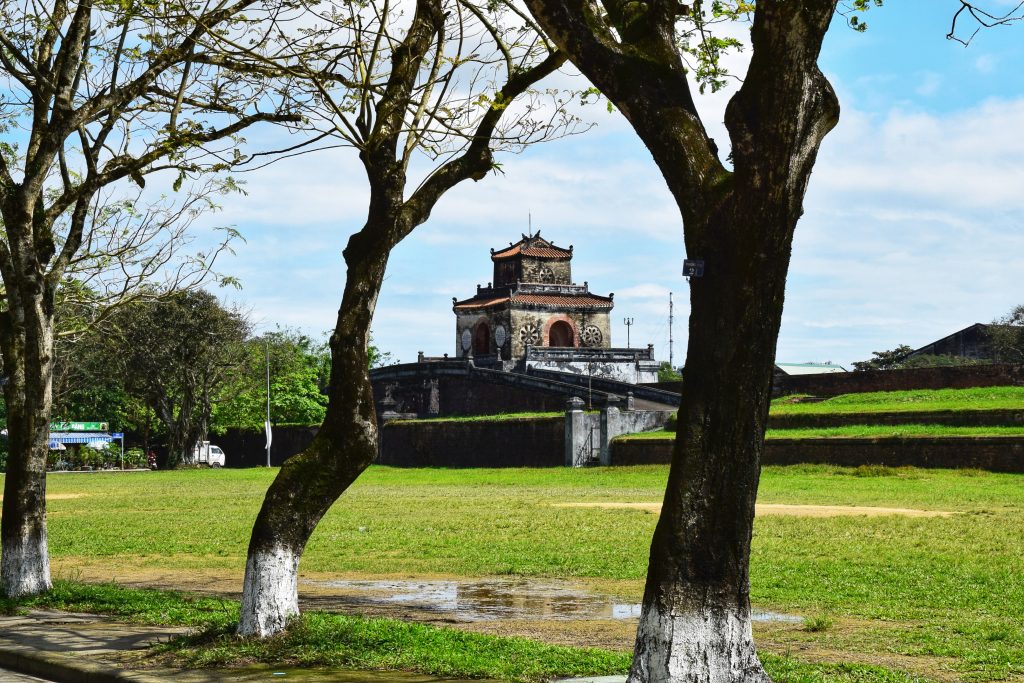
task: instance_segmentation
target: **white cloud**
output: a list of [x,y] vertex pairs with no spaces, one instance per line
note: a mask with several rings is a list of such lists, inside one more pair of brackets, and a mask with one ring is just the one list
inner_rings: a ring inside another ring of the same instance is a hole
[[[838,83],[844,109],[839,127],[824,142],[796,237],[778,357],[782,361],[833,361],[847,363],[901,343],[921,345],[974,322],[993,319],[1024,299],[1024,237],[1020,190],[1024,185],[1024,137],[1017,135],[1024,113],[1024,98],[986,101],[971,108],[938,115],[894,105],[879,114],[860,111]],[[374,326],[377,342],[403,360],[413,360],[418,349],[432,356],[454,350],[451,297],[466,297],[492,277],[489,249],[519,238],[531,213],[533,228],[562,245],[575,244],[574,279],[599,293],[616,292],[612,343],[625,342],[624,316],[636,319],[630,335],[634,346],[654,342],[659,358],[668,358],[668,291],[675,292],[674,352],[681,364],[686,343],[687,287],[679,272],[684,250],[679,212],[652,160],[619,114],[595,116],[603,125],[584,136],[545,144],[518,155],[500,155],[504,173],[460,186],[441,199],[430,220],[399,245],[391,259]],[[343,248],[348,235],[364,221],[367,197],[362,170],[350,149],[296,159],[249,176],[251,197],[231,202],[217,223],[236,223],[251,238],[235,261],[246,288],[241,294],[262,319],[301,327],[317,333],[333,325],[344,282]],[[711,133],[727,153],[721,117],[733,89],[699,100]]]
[[923,96],[931,96],[936,94],[939,90],[943,81],[943,76],[935,72],[926,72],[921,76],[921,81],[915,89],[916,93]]
[[991,54],[982,54],[975,59],[974,64],[975,69],[980,73],[988,75],[994,73],[1000,59],[996,56]]

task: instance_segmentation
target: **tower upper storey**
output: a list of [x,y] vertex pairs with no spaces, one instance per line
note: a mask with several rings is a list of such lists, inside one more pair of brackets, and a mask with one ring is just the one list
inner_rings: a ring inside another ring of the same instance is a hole
[[518,282],[530,283],[571,284],[571,260],[573,252],[572,245],[567,249],[560,247],[541,237],[539,231],[533,235],[523,235],[520,241],[498,251],[491,249],[491,257],[494,264],[493,286],[497,288],[514,286]]

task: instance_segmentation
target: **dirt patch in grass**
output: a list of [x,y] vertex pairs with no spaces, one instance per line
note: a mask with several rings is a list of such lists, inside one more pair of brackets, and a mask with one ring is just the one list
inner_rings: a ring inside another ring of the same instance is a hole
[[[860,506],[800,505],[781,504],[756,504],[756,515],[816,517],[867,516],[871,517],[884,516],[927,517],[952,517],[953,512],[945,511],[899,508]],[[551,503],[555,507],[613,509],[633,509],[656,513],[660,513],[661,503],[605,502],[568,502],[566,503]]]
[[[552,644],[626,651],[633,649],[637,619],[594,619],[556,620],[548,618],[468,621],[412,604],[388,604],[362,599],[357,595],[322,587],[319,582],[342,579],[351,581],[383,579],[467,581],[466,577],[422,576],[405,575],[385,577],[380,575],[303,573],[300,582],[300,602],[303,610],[317,610],[370,617],[384,617],[501,636],[518,636]],[[886,651],[885,645],[872,638],[861,640],[864,634],[880,627],[899,628],[902,624],[836,617],[826,632],[821,634],[807,632],[801,623],[757,622],[754,628],[759,649],[813,663],[844,662],[875,665],[910,672],[941,683],[963,680],[953,669],[953,660],[941,657],[909,656]],[[175,590],[234,599],[240,599],[242,573],[236,570],[141,568],[117,562],[101,562],[62,558],[55,562],[55,575],[91,582],[115,581],[124,586]],[[604,592],[639,601],[643,588],[643,581],[581,580],[573,582],[596,592]],[[830,647],[828,643],[844,641],[851,647]]]

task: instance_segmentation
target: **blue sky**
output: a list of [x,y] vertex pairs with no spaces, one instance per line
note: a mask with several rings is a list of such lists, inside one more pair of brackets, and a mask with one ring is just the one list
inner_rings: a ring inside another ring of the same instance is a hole
[[[1024,300],[1024,208],[1024,25],[980,32],[968,49],[945,38],[956,0],[892,0],[868,13],[869,31],[860,35],[837,22],[827,37],[820,64],[841,97],[842,122],[823,144],[796,236],[777,356],[781,362],[830,361],[846,364],[902,343],[919,346],[973,323],[990,321]],[[681,219],[650,156],[618,113],[607,114],[602,104],[585,112],[598,125],[588,133],[501,157],[504,173],[461,186],[442,199],[431,218],[393,251],[374,326],[376,342],[402,361],[414,361],[418,350],[434,356],[456,349],[451,297],[467,297],[492,276],[488,250],[518,240],[528,221],[560,245],[575,245],[574,278],[600,294],[615,293],[612,344],[625,346],[624,316],[636,319],[630,336],[634,345],[653,343],[659,359],[668,359],[668,292],[676,298],[675,361],[681,366],[685,349],[688,292],[680,271],[683,255]],[[339,150],[284,161],[246,176],[248,196],[229,198],[216,222],[236,225],[249,240],[221,267],[242,279],[243,289],[227,296],[250,309],[261,327],[292,326],[314,334],[332,328],[344,283],[343,246],[365,217],[367,188],[353,150]],[[713,135],[723,143],[722,112],[732,89],[702,99],[700,105]],[[732,60],[736,74],[745,70],[742,55]],[[992,0],[993,8],[1013,6]]]

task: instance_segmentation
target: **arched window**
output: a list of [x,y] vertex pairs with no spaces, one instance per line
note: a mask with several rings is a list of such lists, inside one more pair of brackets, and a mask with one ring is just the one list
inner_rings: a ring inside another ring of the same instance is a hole
[[556,321],[550,326],[549,335],[548,346],[555,347],[575,347],[572,325],[564,321]]
[[474,328],[473,343],[473,355],[487,355],[490,351],[490,328],[486,321],[482,321]]

